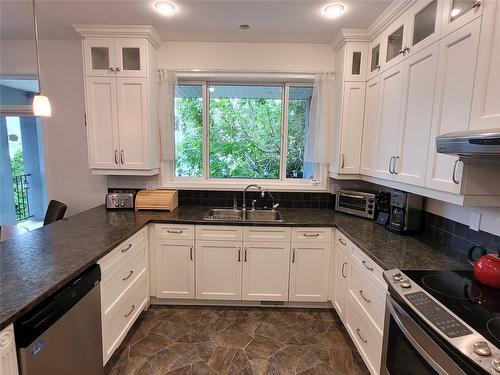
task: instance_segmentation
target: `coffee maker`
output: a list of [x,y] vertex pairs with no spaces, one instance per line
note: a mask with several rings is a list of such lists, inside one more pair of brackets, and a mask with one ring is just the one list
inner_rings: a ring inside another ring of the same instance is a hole
[[398,233],[410,233],[419,231],[421,226],[423,202],[423,197],[415,194],[398,191],[391,192],[390,207],[390,216],[387,228],[392,231]]

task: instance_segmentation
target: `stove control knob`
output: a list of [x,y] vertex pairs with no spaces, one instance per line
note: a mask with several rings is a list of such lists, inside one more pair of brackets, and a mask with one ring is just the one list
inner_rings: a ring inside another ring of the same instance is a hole
[[473,343],[472,347],[474,352],[479,355],[482,356],[487,356],[491,355],[491,350],[487,342],[483,341],[479,341],[474,343]]
[[496,372],[500,373],[500,358],[494,358],[491,363],[491,364],[493,368]]
[[401,287],[406,289],[411,288],[411,283],[410,279],[402,279],[400,283]]
[[403,275],[402,277],[401,273],[398,272],[398,273],[393,274],[392,277],[395,282],[398,282],[402,280],[403,279]]

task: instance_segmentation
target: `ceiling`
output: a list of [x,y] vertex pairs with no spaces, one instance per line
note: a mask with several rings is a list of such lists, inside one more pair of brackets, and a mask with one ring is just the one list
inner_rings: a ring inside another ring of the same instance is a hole
[[[265,42],[270,43],[328,43],[343,28],[365,28],[390,4],[392,0],[343,0],[335,1],[344,5],[345,11],[341,17],[330,19],[323,16],[323,8],[332,2],[313,0],[172,0],[176,7],[175,15],[167,17],[162,16],[155,11],[152,0],[103,0],[99,1],[79,0],[37,0],[37,10],[39,18],[40,39],[75,39],[79,37],[70,24],[138,24],[154,26],[164,40],[173,41]],[[0,39],[31,39],[33,35],[31,0],[0,0]],[[251,24],[250,30],[239,30],[238,24]]]

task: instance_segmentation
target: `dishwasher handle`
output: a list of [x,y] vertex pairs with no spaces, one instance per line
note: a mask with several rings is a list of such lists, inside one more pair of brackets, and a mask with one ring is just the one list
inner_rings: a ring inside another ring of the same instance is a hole
[[26,348],[38,337],[56,322],[60,318],[82,299],[85,295],[98,285],[101,279],[101,273],[98,265],[94,264],[88,269],[73,279],[59,290],[19,318],[14,324],[16,346],[19,348]]

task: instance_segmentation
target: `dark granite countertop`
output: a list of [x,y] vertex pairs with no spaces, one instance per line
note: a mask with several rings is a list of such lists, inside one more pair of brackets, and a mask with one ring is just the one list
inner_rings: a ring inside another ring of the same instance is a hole
[[[77,215],[0,243],[0,330],[14,321],[21,315],[52,294],[118,245],[150,222],[221,224],[228,225],[228,223],[216,223],[204,221],[203,217],[207,211],[207,207],[179,207],[174,212],[143,211],[136,212],[128,210],[118,211],[108,211],[101,205]],[[286,226],[337,227],[384,269],[398,268],[403,269],[466,269],[470,268],[463,255],[416,236],[404,236],[391,233],[372,221],[334,212],[328,209],[280,209],[284,222],[268,224]],[[252,223],[234,223],[234,225],[263,225]]]

